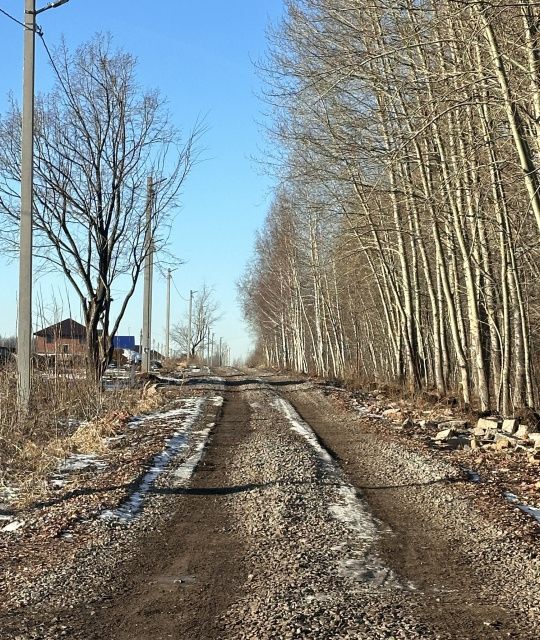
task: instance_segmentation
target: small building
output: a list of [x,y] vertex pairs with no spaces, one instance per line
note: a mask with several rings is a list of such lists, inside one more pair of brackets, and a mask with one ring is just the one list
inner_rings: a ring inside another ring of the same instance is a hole
[[34,333],[35,339],[34,351],[41,356],[47,356],[64,357],[69,360],[74,356],[79,355],[81,356],[86,354],[86,327],[70,318],[69,318]]

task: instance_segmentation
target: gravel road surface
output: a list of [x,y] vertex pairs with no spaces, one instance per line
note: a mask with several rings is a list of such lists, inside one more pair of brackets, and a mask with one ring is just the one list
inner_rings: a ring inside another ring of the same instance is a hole
[[[183,386],[167,391],[169,403],[196,392],[202,407],[193,428],[199,439],[172,456],[160,480],[151,483],[141,511],[128,520],[98,517],[90,524],[94,537],[70,541],[74,549],[69,563],[41,572],[34,582],[12,567],[0,617],[0,639],[34,640],[63,637],[83,640],[234,639],[366,639],[465,638],[469,639],[536,638],[540,635],[540,564],[536,546],[513,535],[512,530],[499,525],[496,505],[484,505],[459,468],[404,446],[349,411],[316,385],[270,376],[258,377],[225,372],[222,377],[192,378]],[[179,482],[188,460],[199,463],[191,479]],[[47,542],[50,555],[67,541],[55,539]],[[151,419],[142,422],[139,429],[150,428]],[[201,443],[210,431],[204,452]]]

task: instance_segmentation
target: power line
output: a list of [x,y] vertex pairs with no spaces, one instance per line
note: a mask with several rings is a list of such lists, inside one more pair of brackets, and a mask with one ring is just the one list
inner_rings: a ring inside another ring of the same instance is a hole
[[[41,39],[47,55],[50,62],[56,75],[62,86],[62,87],[69,98],[69,93],[60,74],[46,41],[45,40],[44,33],[40,26],[36,24],[35,29],[36,33]],[[4,14],[8,18],[16,23],[26,29],[29,29],[25,24],[6,11],[0,7],[0,13]]]
[[41,29],[37,32],[40,37],[52,67],[67,97],[71,100],[71,95],[67,88],[61,75],[58,69],[51,53],[47,44],[43,31]]
[[27,26],[12,15],[8,13],[8,12],[1,8],[0,7],[0,12],[13,21],[27,30]]
[[183,296],[178,289],[175,282],[174,283],[174,278],[171,278],[173,285],[173,286],[176,291],[176,292],[181,299],[186,302],[188,301],[188,299],[183,297]]

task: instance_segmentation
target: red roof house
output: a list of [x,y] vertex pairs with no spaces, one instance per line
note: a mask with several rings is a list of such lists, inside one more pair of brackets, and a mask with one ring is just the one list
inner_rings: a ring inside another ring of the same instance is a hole
[[85,354],[86,350],[86,330],[85,326],[69,318],[34,333],[35,339],[35,352],[40,355],[76,355]]

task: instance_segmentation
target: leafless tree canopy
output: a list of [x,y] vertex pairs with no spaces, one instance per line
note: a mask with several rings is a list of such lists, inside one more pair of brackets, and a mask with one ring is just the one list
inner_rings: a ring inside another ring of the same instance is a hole
[[192,306],[191,321],[191,336],[189,329],[189,317],[184,318],[173,326],[171,333],[171,339],[181,351],[194,357],[198,351],[211,336],[212,328],[221,316],[219,309],[219,304],[214,298],[213,290],[204,284],[201,289],[194,294]]
[[464,403],[507,413],[522,406],[537,404],[539,299],[538,240],[540,229],[540,47],[539,40],[540,6],[536,3],[430,1],[288,0],[286,18],[272,32],[268,59],[261,65],[266,81],[266,98],[275,113],[271,137],[280,147],[275,159],[280,183],[248,273],[240,286],[246,312],[258,341],[258,353],[268,364],[339,377],[352,376],[379,383],[387,381],[459,396]]
[[[99,35],[72,53],[63,44],[54,54],[58,76],[55,88],[36,101],[34,243],[37,259],[64,272],[82,302],[88,332],[88,358],[90,369],[99,376],[109,358],[111,342],[135,288],[147,250],[146,235],[147,176],[152,176],[155,184],[151,221],[155,249],[159,251],[166,246],[169,228],[183,182],[195,159],[195,143],[201,128],[193,131],[183,140],[171,122],[164,102],[157,91],[144,90],[137,84],[135,59],[128,53],[114,48],[110,37]],[[15,243],[18,229],[21,137],[21,110],[13,100],[9,110],[0,120],[0,212],[3,216],[4,240]],[[125,292],[116,302],[115,318],[111,318],[112,287],[121,278]],[[98,327],[102,328],[102,337],[98,342]]]

